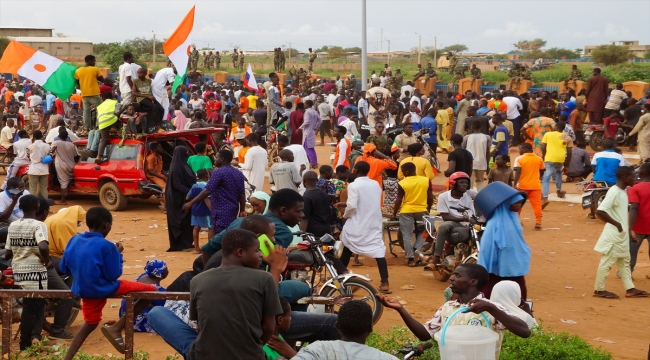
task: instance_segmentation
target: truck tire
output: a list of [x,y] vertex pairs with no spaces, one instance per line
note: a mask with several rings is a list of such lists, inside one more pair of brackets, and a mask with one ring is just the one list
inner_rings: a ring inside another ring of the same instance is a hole
[[123,195],[120,191],[117,185],[113,182],[109,181],[103,185],[100,189],[99,194],[99,198],[101,205],[105,208],[110,211],[121,211],[125,209],[128,203],[128,198]]

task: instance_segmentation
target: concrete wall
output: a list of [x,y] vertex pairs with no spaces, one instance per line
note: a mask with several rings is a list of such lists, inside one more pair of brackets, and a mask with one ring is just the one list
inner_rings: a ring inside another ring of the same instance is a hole
[[93,53],[93,47],[92,43],[62,42],[24,42],[25,45],[29,46],[61,59],[79,59],[83,60],[85,56]]
[[4,28],[0,28],[0,36],[9,37],[52,37],[53,35],[52,29],[34,29],[12,28],[6,27]]

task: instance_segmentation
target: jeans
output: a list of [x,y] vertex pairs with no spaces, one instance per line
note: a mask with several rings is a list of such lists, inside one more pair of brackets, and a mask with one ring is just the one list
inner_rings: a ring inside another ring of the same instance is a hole
[[513,124],[513,130],[514,132],[512,140],[512,146],[515,146],[519,144],[521,135],[520,134],[522,122],[521,120],[521,116],[519,116],[513,119],[509,119]]
[[100,131],[98,130],[90,130],[88,134],[88,139],[86,149],[92,151],[97,151],[98,146],[100,139]]
[[434,252],[434,256],[440,257],[444,249],[444,246],[451,232],[454,228],[463,226],[461,223],[452,221],[445,221],[439,226],[436,232],[436,238]]
[[[422,221],[422,216],[427,214],[424,212],[419,212],[417,213],[400,213],[399,218],[399,224],[404,246],[405,257],[411,261],[414,257],[414,250],[418,250],[424,245],[424,240],[422,237],[422,231],[418,231],[417,228],[416,221]],[[414,232],[416,238],[415,245],[413,245],[412,236]]]
[[291,324],[288,330],[282,334],[286,340],[290,340],[306,342],[336,340],[340,339],[340,335],[339,331],[336,327],[337,315],[333,314],[303,312],[292,312],[291,319]]
[[29,181],[29,191],[31,195],[37,196],[41,196],[46,199],[48,199],[48,175],[28,175]]
[[306,311],[308,306],[309,305],[299,305],[294,303],[301,298],[311,296],[312,292],[309,286],[305,283],[300,281],[294,280],[284,280],[279,282],[278,289],[278,294],[286,299],[291,304],[292,310],[297,311]]
[[93,96],[82,96],[83,111],[83,115],[84,127],[87,129],[91,129],[92,126],[91,121],[91,104],[96,106],[102,103],[102,99],[100,95]]
[[[51,327],[50,334],[58,334],[64,331],[72,310],[74,304],[74,300],[70,298],[66,299],[56,299],[56,304],[54,317],[54,321]],[[48,270],[48,278],[47,289],[50,290],[71,290],[70,289],[58,274],[54,267]]]
[[545,162],[546,169],[543,176],[542,181],[542,197],[547,199],[549,192],[550,182],[551,176],[555,179],[557,191],[561,190],[562,180],[562,171],[563,163],[549,162]]
[[170,310],[161,306],[156,306],[151,309],[147,315],[147,319],[149,326],[155,330],[166,342],[187,360],[190,348],[198,336],[197,332],[184,322]]
[[637,242],[635,243],[631,241],[630,242],[630,256],[631,254],[630,267],[631,271],[633,271],[636,263],[637,259],[638,252],[642,244],[644,239],[647,240],[650,245],[650,235],[648,234],[636,234]]

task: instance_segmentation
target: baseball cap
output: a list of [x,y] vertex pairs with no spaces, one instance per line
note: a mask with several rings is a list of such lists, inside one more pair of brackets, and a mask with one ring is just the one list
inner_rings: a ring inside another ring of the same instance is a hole
[[241,140],[245,138],[246,136],[247,135],[243,132],[237,132],[235,135],[235,139],[237,140]]

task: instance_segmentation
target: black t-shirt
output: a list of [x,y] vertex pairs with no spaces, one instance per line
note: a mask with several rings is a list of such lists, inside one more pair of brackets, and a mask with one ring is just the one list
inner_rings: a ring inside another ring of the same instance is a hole
[[277,315],[283,312],[279,300],[276,284],[271,274],[261,270],[243,267],[220,267],[202,272],[190,281],[190,320],[197,320],[199,329],[198,336],[191,346],[188,355],[189,359],[195,360],[219,358],[224,359],[264,359],[263,343],[260,339],[263,332],[261,324],[264,315]]
[[454,172],[458,172],[460,171],[465,173],[471,176],[471,172],[473,164],[473,158],[471,153],[467,150],[460,148],[458,148],[449,154],[448,159],[449,162],[454,161],[456,162]]
[[637,123],[642,114],[642,107],[638,105],[633,105],[624,110],[624,114],[628,115],[627,116],[627,124],[631,126],[635,126]]
[[467,133],[471,133],[471,124],[476,121],[478,121],[481,125],[480,127],[480,131],[485,134],[488,134],[488,124],[489,120],[488,117],[475,115],[474,116],[468,117],[466,118],[465,123]]
[[304,203],[304,216],[308,221],[306,232],[313,233],[316,237],[320,237],[330,232],[330,221],[331,211],[330,209],[331,199],[324,190],[316,189],[312,189],[310,190],[306,190],[303,195]]
[[253,116],[257,124],[257,128],[256,133],[260,133],[265,135],[267,131],[266,127],[267,115],[267,110],[263,109],[258,109],[253,112]]

